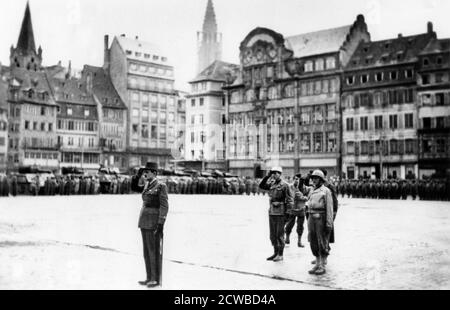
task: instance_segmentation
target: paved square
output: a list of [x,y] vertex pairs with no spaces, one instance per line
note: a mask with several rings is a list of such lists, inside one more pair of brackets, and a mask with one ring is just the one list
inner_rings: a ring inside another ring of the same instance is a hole
[[[307,242],[306,230],[303,239],[306,247],[301,249],[296,246],[297,237],[292,235],[292,244],[286,248],[284,261],[278,263],[268,262],[264,259],[271,254],[268,227],[268,196],[189,196],[169,195],[170,208],[165,230],[164,289],[450,289],[450,202],[438,202],[347,199],[340,198],[340,208],[336,222],[336,243],[332,247],[326,276],[309,276],[310,262],[313,258]],[[0,198],[0,289],[140,289],[137,281],[143,279],[145,273],[142,255],[142,244],[137,222],[141,203],[139,195],[112,196],[32,197]]]

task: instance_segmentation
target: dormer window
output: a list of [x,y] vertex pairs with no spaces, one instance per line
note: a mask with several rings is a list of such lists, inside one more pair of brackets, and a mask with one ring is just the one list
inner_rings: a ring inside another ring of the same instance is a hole
[[388,55],[384,54],[386,55],[383,55],[381,58],[382,62],[387,62],[388,60]]
[[397,52],[397,60],[399,61],[403,60],[404,56],[404,53],[403,52],[399,52],[398,54]]
[[354,76],[349,76],[351,77],[347,77],[347,84],[349,85],[353,85],[354,83]]
[[396,71],[392,71],[390,74],[391,80],[396,80],[398,79],[398,75]]
[[412,78],[413,76],[413,70],[411,69],[407,69],[405,72],[406,79],[407,78]]
[[383,73],[381,72],[375,74],[375,79],[377,82],[381,82],[383,79]]
[[424,58],[423,61],[423,66],[429,66],[430,63],[428,58]]
[[159,56],[155,55],[153,55],[153,60],[155,61],[159,60]]
[[390,47],[390,43],[385,43],[384,47],[385,49],[389,49]]
[[436,64],[439,65],[440,65],[444,62],[443,61],[442,57],[438,57],[436,60]]
[[139,52],[135,52],[135,56],[137,57],[141,57],[142,55],[143,54]]
[[369,75],[362,75],[361,78],[361,83],[364,84],[368,83],[369,79]]
[[363,50],[364,53],[368,53],[369,49],[368,47],[364,47]]
[[148,59],[149,57],[150,59],[150,54],[144,54],[144,58]]
[[132,51],[128,50],[126,50],[126,54],[128,55],[132,55]]

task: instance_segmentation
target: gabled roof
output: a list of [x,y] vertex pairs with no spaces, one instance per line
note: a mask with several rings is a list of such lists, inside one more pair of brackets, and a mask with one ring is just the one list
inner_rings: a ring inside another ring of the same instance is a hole
[[341,27],[318,31],[287,37],[285,38],[286,42],[286,47],[294,52],[294,57],[298,58],[330,53],[338,52],[346,40],[353,25],[351,25]]
[[398,38],[371,42],[361,42],[347,65],[346,69],[366,68],[368,67],[392,65],[417,61],[419,55],[432,39],[436,37],[435,32],[428,32],[428,33],[410,36],[399,36]]
[[85,65],[82,72],[82,79],[85,83],[89,83],[87,81],[88,74],[92,79],[92,91],[93,93],[104,107],[107,107],[121,109],[127,109],[125,104],[120,97],[114,86],[108,73],[101,67],[97,67],[93,66]]
[[216,60],[209,66],[204,70],[193,80],[189,83],[193,83],[203,81],[212,81],[223,82],[227,81],[227,77],[234,75],[234,71],[240,67],[237,65],[233,64],[222,61]]
[[36,50],[33,30],[29,5],[29,3],[27,3],[27,4],[23,20],[19,37],[16,48],[22,51],[32,51],[36,52]]
[[439,53],[446,53],[450,52],[450,39],[434,39],[429,42],[429,43],[424,50],[419,54],[424,55]]
[[37,71],[27,70],[23,68],[14,68],[9,75],[9,84],[18,87],[20,90],[25,91],[32,89],[37,92],[46,92],[50,95],[52,94],[52,90],[49,82],[48,77],[45,71]]
[[[135,60],[148,62],[171,66],[169,60],[165,61],[162,61],[162,57],[167,57],[167,53],[159,46],[155,44],[137,39],[134,39],[123,36],[116,36],[116,39],[119,44],[124,52],[129,51],[133,53],[125,55],[127,58]],[[145,54],[151,55],[151,58],[144,58]],[[158,60],[154,60],[152,56],[158,56]],[[136,56],[136,52],[141,54],[140,56]]]
[[56,101],[73,103],[83,105],[95,105],[94,99],[91,94],[87,93],[86,85],[81,79],[71,78],[67,79],[53,78],[50,81],[54,91],[54,96]]

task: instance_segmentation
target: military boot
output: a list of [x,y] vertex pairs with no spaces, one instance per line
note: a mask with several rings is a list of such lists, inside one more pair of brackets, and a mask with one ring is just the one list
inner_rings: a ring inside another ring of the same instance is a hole
[[283,259],[283,257],[284,247],[279,247],[278,251],[278,255],[272,260],[275,262],[282,261]]
[[318,263],[319,264],[315,265],[319,267],[315,270],[314,274],[317,275],[322,275],[326,273],[326,272],[323,262],[323,257],[320,257],[319,255]]
[[314,267],[309,271],[307,272],[310,274],[315,274],[315,273],[319,266],[319,257],[316,257],[316,260],[312,261],[312,264],[314,264]]
[[278,257],[278,252],[276,247],[274,247],[274,254],[266,259],[269,261],[273,260],[277,255]]
[[301,241],[301,237],[299,234],[298,239],[298,244],[297,242],[298,247],[303,248],[304,246]]
[[290,234],[287,234],[286,232],[285,244],[290,244]]

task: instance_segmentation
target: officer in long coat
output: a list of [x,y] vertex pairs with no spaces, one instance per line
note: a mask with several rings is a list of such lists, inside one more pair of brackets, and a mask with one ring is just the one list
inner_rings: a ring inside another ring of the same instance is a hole
[[274,254],[266,259],[277,262],[283,260],[283,255],[285,243],[284,236],[284,232],[285,218],[288,210],[292,209],[294,201],[292,192],[288,183],[282,179],[282,167],[273,167],[269,173],[269,175],[264,178],[259,185],[260,188],[269,192],[270,202],[269,214],[270,238],[272,244],[274,248]]
[[333,228],[333,199],[331,191],[325,186],[326,179],[324,173],[319,170],[315,170],[311,176],[314,187],[312,191],[309,195],[309,199],[306,203],[309,215],[308,222],[308,237],[313,255],[317,258],[313,269],[308,272],[311,274],[321,275],[325,273],[325,260],[329,253],[329,236]]
[[[137,175],[132,177],[131,189],[136,192],[142,192],[143,205],[140,214],[138,226],[141,230],[142,237],[143,241],[144,257],[146,268],[147,277],[145,281],[140,281],[139,284],[149,287],[153,287],[161,284],[162,274],[162,251],[163,229],[168,211],[168,199],[167,186],[157,179],[157,175],[158,167],[156,163],[148,162],[145,168],[140,169]],[[142,177],[144,177],[144,183],[140,184]]]

